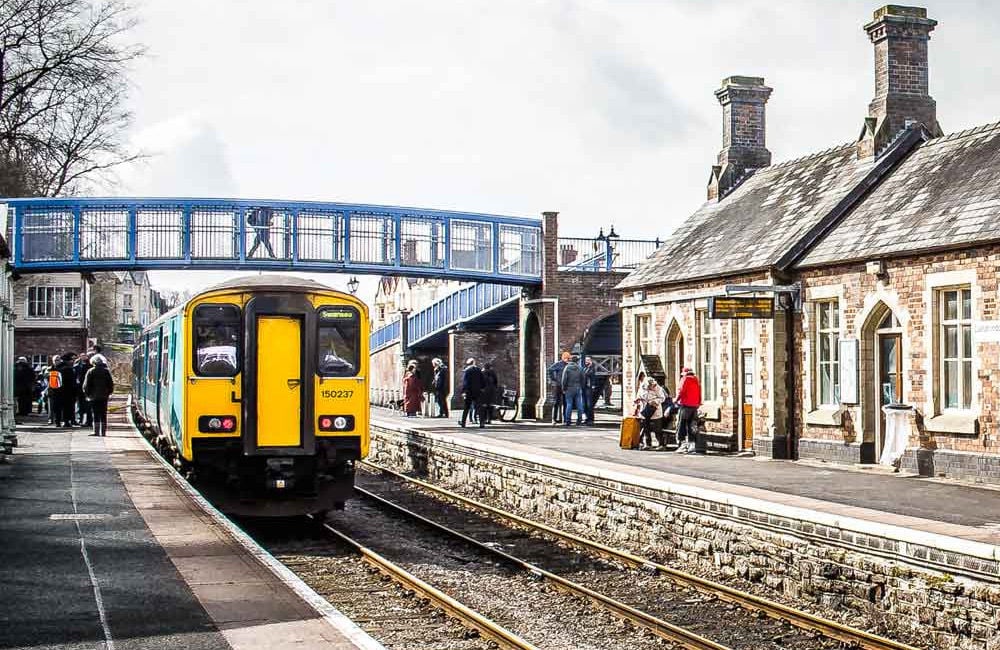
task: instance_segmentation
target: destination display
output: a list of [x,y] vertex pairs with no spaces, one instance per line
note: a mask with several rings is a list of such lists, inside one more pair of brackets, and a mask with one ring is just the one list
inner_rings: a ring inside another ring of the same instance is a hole
[[717,296],[708,298],[709,317],[713,319],[773,319],[774,313],[774,297],[752,297],[742,296],[728,297]]

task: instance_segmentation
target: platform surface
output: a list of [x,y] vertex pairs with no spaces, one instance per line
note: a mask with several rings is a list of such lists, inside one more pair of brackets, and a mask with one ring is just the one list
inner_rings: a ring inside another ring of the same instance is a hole
[[407,418],[386,409],[373,409],[373,417],[377,423],[449,435],[457,438],[489,444],[501,453],[506,449],[530,450],[557,463],[570,461],[619,470],[634,475],[660,479],[789,506],[926,532],[987,544],[1000,544],[1000,490],[992,487],[892,473],[890,469],[795,461],[784,461],[745,456],[717,455],[698,456],[656,451],[620,450],[617,428],[565,426],[531,422],[495,423],[482,428],[470,425],[460,429],[455,419]]
[[3,614],[0,624],[0,648],[228,649],[245,650],[378,648],[355,628],[338,629],[244,547],[181,489],[125,420],[122,407],[110,419],[108,438],[94,438],[84,429],[56,429],[31,416],[18,428],[19,448],[0,468],[0,578]]

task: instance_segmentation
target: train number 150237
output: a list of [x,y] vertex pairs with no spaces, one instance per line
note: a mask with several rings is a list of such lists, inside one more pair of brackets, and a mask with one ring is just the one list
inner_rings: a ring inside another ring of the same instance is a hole
[[322,397],[328,399],[343,399],[352,397],[354,392],[353,390],[324,390],[320,392]]

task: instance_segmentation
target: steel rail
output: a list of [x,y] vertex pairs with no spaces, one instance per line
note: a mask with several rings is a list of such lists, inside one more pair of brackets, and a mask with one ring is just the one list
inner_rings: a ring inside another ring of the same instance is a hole
[[826,637],[863,650],[920,650],[912,646],[861,630],[752,594],[661,564],[623,550],[616,549],[488,505],[448,490],[367,461],[361,461],[364,465],[396,477],[447,498],[537,531],[553,536],[590,552],[623,562],[631,566],[656,571],[679,585],[687,587],[743,608],[761,612],[772,618],[785,621],[796,627],[821,634]]
[[717,643],[688,630],[677,626],[582,585],[555,574],[425,517],[355,485],[355,490],[363,496],[447,535],[460,539],[482,551],[495,556],[530,573],[534,577],[546,580],[565,592],[585,598],[604,609],[688,650],[732,650],[728,647]]
[[394,581],[428,599],[464,624],[477,630],[481,636],[491,639],[501,647],[514,650],[539,650],[536,646],[518,636],[413,575],[389,560],[369,549],[329,524],[321,523],[322,527],[328,532],[360,554],[364,560]]

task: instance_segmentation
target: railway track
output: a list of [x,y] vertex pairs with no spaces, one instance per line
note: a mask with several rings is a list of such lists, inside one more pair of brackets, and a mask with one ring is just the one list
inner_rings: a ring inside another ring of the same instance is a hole
[[[683,648],[741,648],[760,650],[767,648],[857,648],[867,650],[912,650],[916,648],[693,575],[488,506],[453,492],[366,462],[371,478],[359,473],[359,483],[371,487],[377,477],[392,479],[378,483],[379,496],[359,487],[361,493],[402,515],[486,548],[509,563],[517,564],[565,590],[578,593]],[[580,552],[579,561],[568,563],[557,561],[547,569],[521,558],[540,558],[539,564],[553,564],[552,540],[558,540],[558,547]],[[589,572],[584,558],[600,558],[621,568],[618,572],[628,578],[614,577],[605,571]],[[677,597],[663,598],[663,582],[669,583]],[[458,505],[449,511],[442,507],[441,498]],[[722,630],[712,630],[714,617],[725,624]],[[613,592],[618,598],[602,596],[597,592]],[[562,577],[579,574],[579,582]]]

